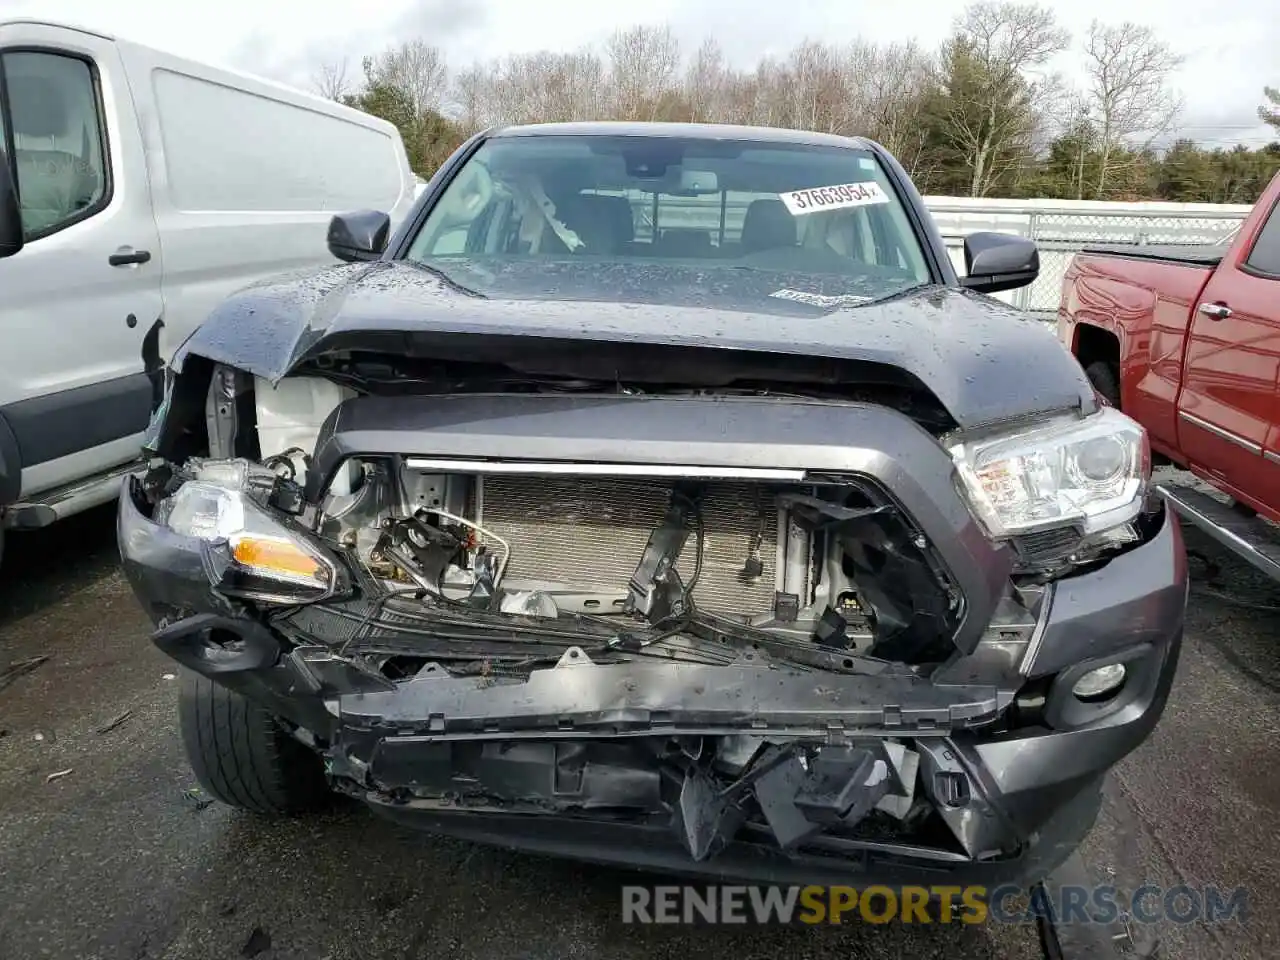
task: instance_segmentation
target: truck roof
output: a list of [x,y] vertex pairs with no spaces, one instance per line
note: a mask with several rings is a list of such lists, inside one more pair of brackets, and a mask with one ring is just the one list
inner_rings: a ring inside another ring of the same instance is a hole
[[578,121],[516,125],[496,128],[491,135],[495,137],[540,136],[620,136],[677,137],[707,140],[737,140],[819,146],[833,146],[849,148],[873,149],[875,144],[863,138],[799,130],[744,125],[627,121]]

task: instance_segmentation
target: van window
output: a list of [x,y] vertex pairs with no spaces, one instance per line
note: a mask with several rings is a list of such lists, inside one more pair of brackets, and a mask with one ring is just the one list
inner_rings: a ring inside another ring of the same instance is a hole
[[0,55],[0,66],[4,73],[5,109],[12,134],[12,151],[24,231],[28,242],[48,235],[87,218],[106,206],[110,196],[110,182],[104,146],[102,114],[93,71],[88,62],[72,56],[48,52],[11,52]]
[[393,141],[386,133],[320,112],[167,70],[156,70],[153,79],[172,204],[183,211],[338,211],[374,205],[387,212],[401,197],[401,169]]

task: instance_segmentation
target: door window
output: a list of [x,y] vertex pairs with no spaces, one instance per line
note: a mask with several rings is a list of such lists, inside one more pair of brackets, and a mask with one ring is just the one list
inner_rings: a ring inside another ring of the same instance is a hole
[[1280,280],[1280,211],[1280,202],[1271,211],[1267,221],[1260,232],[1246,261],[1246,265],[1251,272],[1271,278]]
[[93,68],[77,57],[42,51],[13,51],[0,54],[4,100],[0,106],[10,138],[7,150],[15,173],[24,230],[28,242],[47,236],[103,210],[111,196],[100,103]]

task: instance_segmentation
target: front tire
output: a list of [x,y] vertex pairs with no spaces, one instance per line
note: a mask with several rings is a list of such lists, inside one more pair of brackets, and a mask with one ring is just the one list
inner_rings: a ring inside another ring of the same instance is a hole
[[318,809],[332,799],[320,758],[288,733],[271,714],[247,698],[191,671],[183,670],[179,700],[179,724],[186,753],[197,781],[210,796],[231,806],[262,815],[290,815]]
[[1121,406],[1120,397],[1120,388],[1117,369],[1113,363],[1104,360],[1100,360],[1089,364],[1085,369],[1085,374],[1094,388],[1107,402],[1111,406],[1118,410]]

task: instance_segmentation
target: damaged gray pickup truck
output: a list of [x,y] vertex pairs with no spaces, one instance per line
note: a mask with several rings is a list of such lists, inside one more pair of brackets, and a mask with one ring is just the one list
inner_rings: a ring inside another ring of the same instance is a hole
[[958,278],[920,197],[897,162],[874,142],[790,131],[654,124],[565,124],[497,129],[475,136],[443,166],[397,234],[371,210],[334,217],[327,240],[342,264],[248,288],[225,302],[177,353],[147,437],[148,470],[125,484],[118,513],[119,548],[132,587],[157,626],[153,641],[184,668],[179,721],[195,775],[215,798],[260,814],[301,812],[338,791],[427,830],[592,861],[753,882],[1033,884],[1066,859],[1095,821],[1104,774],[1149,735],[1166,703],[1182,637],[1188,575],[1178,524],[1149,491],[1150,457],[1143,429],[1103,403],[1053,333],[987,294],[1031,283],[1039,271],[1036,248],[1020,238],[978,233],[965,240],[966,278]]

